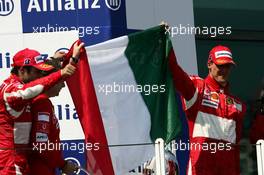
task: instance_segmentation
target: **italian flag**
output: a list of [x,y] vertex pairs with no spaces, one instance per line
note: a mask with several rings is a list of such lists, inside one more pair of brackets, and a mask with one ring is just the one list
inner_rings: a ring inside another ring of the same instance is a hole
[[[87,150],[87,169],[91,174],[102,175],[122,175],[135,168],[154,156],[154,142],[156,138],[163,138],[167,143],[174,139],[180,132],[181,128],[172,77],[168,67],[168,55],[172,50],[170,41],[165,34],[164,27],[160,26],[140,32],[110,40],[102,43],[87,47],[82,51],[80,60],[78,64],[78,71],[67,82],[70,91],[84,131],[86,143],[99,144],[99,150]],[[69,57],[72,52],[72,47],[68,55]]]

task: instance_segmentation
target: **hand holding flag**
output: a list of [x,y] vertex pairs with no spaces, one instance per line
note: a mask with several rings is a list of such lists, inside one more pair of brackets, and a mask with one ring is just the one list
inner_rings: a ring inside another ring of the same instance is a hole
[[78,41],[79,42],[75,42],[73,46],[73,51],[72,56],[70,62],[72,64],[77,64],[79,60],[80,53],[84,51],[81,50],[83,50],[83,46],[86,45],[82,42]]

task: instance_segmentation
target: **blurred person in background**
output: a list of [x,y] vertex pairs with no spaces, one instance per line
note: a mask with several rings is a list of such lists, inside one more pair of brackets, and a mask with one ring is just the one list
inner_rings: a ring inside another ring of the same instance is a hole
[[256,144],[256,142],[260,139],[264,139],[264,129],[263,125],[264,123],[264,89],[263,87],[260,93],[259,99],[257,100],[259,104],[257,108],[258,108],[256,112],[255,119],[253,122],[252,126],[250,130],[250,140],[252,144]]

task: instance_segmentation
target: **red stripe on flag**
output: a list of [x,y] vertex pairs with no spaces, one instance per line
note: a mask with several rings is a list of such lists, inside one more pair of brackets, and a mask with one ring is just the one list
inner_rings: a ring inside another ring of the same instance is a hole
[[[85,142],[88,143],[95,144],[99,143],[99,150],[87,150],[87,168],[89,173],[96,175],[114,175],[114,172],[111,159],[107,141],[100,111],[95,91],[88,61],[85,49],[83,48],[81,52],[77,70],[72,77],[66,80],[68,86],[75,106],[78,114],[79,118],[85,137]],[[73,45],[65,58],[64,66],[71,56],[73,51]]]

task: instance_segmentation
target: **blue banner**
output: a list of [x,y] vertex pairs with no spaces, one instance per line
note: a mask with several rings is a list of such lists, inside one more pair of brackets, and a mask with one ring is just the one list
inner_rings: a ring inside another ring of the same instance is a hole
[[22,14],[23,28],[23,33],[35,33],[56,32],[74,30],[79,30],[79,37],[88,45],[94,44],[119,36],[124,35],[126,31],[126,24],[125,1],[119,0],[22,0],[21,3]]

